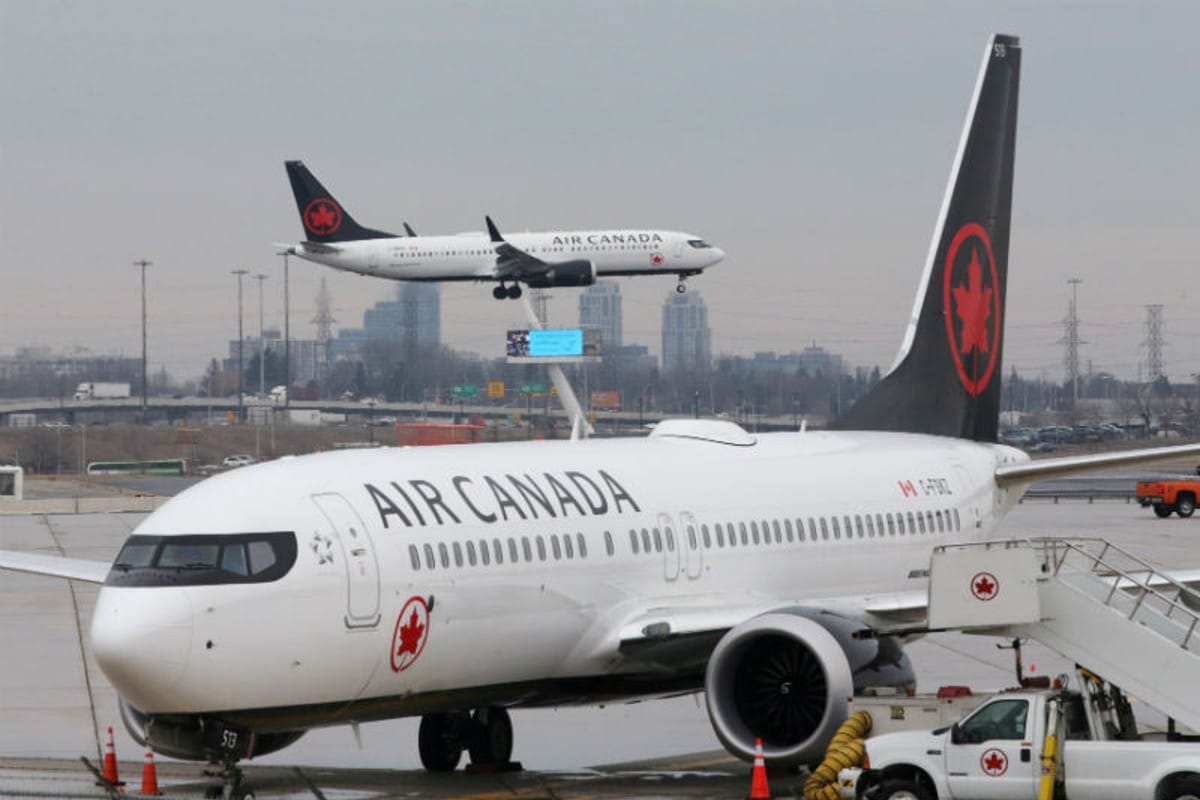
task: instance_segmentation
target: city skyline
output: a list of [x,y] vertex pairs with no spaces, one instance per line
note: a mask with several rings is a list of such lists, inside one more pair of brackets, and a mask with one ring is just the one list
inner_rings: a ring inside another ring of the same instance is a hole
[[[900,344],[986,36],[996,29],[1021,36],[1025,54],[1018,141],[1005,364],[1027,374],[1063,380],[1063,328],[1072,277],[1079,277],[1080,361],[1132,380],[1146,359],[1145,305],[1163,304],[1164,369],[1178,383],[1200,371],[1200,304],[1195,301],[1193,236],[1200,157],[1193,144],[1200,108],[1178,98],[1200,96],[1200,63],[1191,39],[1200,9],[1180,3],[1108,4],[1088,9],[1008,3],[934,3],[917,9],[835,3],[674,6],[616,2],[602,9],[523,1],[498,14],[486,6],[369,5],[332,20],[318,4],[175,6],[119,1],[99,8],[4,1],[0,64],[23,78],[1,87],[0,162],[10,190],[0,200],[6,284],[0,296],[0,352],[41,344],[132,356],[140,354],[139,259],[148,259],[149,370],[194,377],[237,331],[234,267],[268,274],[266,312],[273,325],[282,323],[282,263],[273,244],[301,236],[281,162],[301,157],[335,185],[364,224],[446,231],[479,230],[486,212],[510,230],[644,224],[694,231],[729,253],[725,262],[690,281],[708,304],[716,355],[795,350],[814,338],[854,364],[889,367]],[[443,289],[443,339],[453,347],[487,356],[503,330],[525,323],[519,307],[493,302],[485,285],[461,284]],[[355,319],[393,286],[291,260],[293,336],[306,335],[319,281],[328,279],[337,319]],[[623,279],[625,335],[657,352],[659,300],[674,278]],[[531,34],[563,69],[551,71],[520,57]],[[577,293],[560,289],[551,304],[551,320],[572,320]],[[359,110],[372,125],[350,123],[348,114],[312,114],[313,103]]]

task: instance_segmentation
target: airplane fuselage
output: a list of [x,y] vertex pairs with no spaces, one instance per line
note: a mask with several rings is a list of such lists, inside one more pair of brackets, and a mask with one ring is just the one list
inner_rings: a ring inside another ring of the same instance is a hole
[[[294,252],[305,259],[341,270],[390,279],[422,281],[494,280],[497,260],[495,244],[483,233],[466,233],[459,235],[402,237],[341,242],[332,247],[302,243],[295,245]],[[588,260],[600,276],[664,274],[695,274],[719,262],[725,254],[697,237],[686,233],[658,230],[612,230],[608,231],[567,231],[508,234],[505,239],[512,245],[544,261]]]
[[281,730],[424,713],[469,705],[513,706],[576,703],[699,689],[704,669],[659,671],[622,653],[621,644],[657,622],[654,608],[675,609],[665,622],[686,628],[688,608],[708,627],[735,624],[757,613],[794,605],[858,611],[897,595],[924,590],[931,546],[983,538],[1020,496],[995,488],[995,466],[1027,459],[1013,448],[913,434],[814,432],[750,436],[725,422],[667,422],[649,439],[518,443],[333,453],[282,459],[209,479],[180,494],[142,522],[134,538],[295,533],[295,564],[275,581],[171,585],[194,579],[187,570],[159,571],[155,586],[105,584],[100,593],[91,634],[99,664],[124,698],[146,713],[208,713],[261,730]]

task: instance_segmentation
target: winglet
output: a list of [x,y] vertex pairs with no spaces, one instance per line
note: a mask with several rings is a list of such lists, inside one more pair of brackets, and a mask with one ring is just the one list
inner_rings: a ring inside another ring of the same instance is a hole
[[408,237],[417,237],[418,234],[415,231],[407,222],[403,222],[403,226],[406,233]]
[[495,224],[490,216],[485,216],[485,218],[489,234],[492,242],[496,243],[500,243],[505,241],[499,232]]

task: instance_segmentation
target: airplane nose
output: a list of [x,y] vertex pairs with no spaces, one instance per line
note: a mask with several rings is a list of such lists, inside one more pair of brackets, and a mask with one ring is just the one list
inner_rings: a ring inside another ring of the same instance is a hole
[[715,264],[723,261],[726,255],[725,251],[723,249],[714,247],[713,252],[714,258],[712,263]]
[[170,711],[172,689],[182,677],[186,666],[192,635],[192,605],[185,590],[179,588],[105,587],[100,589],[91,629],[92,650],[100,667],[118,693],[139,709],[152,712]]

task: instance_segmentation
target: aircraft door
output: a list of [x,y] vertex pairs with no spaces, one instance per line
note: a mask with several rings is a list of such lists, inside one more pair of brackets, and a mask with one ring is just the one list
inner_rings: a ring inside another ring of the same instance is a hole
[[672,255],[675,260],[680,260],[684,257],[685,245],[683,239],[678,239],[673,246]]
[[338,543],[347,575],[347,608],[345,618],[346,626],[350,628],[374,627],[380,621],[380,578],[377,557],[369,531],[351,505],[342,495],[334,493],[312,495],[314,502],[329,524],[333,537]]
[[666,514],[659,514],[657,518],[659,531],[654,535],[659,536],[661,532],[664,561],[664,577],[669,582],[677,580],[680,573],[681,550],[682,544],[672,517]]
[[701,533],[693,514],[683,511],[680,515],[680,530],[678,538],[682,551],[687,576],[689,580],[695,580],[700,577],[703,567],[703,550],[700,539]]
[[959,508],[961,512],[961,521],[963,533],[969,538],[977,538],[982,524],[982,518],[980,506],[980,498],[972,493],[974,484],[966,468],[960,464],[954,464],[954,471],[960,487]]

